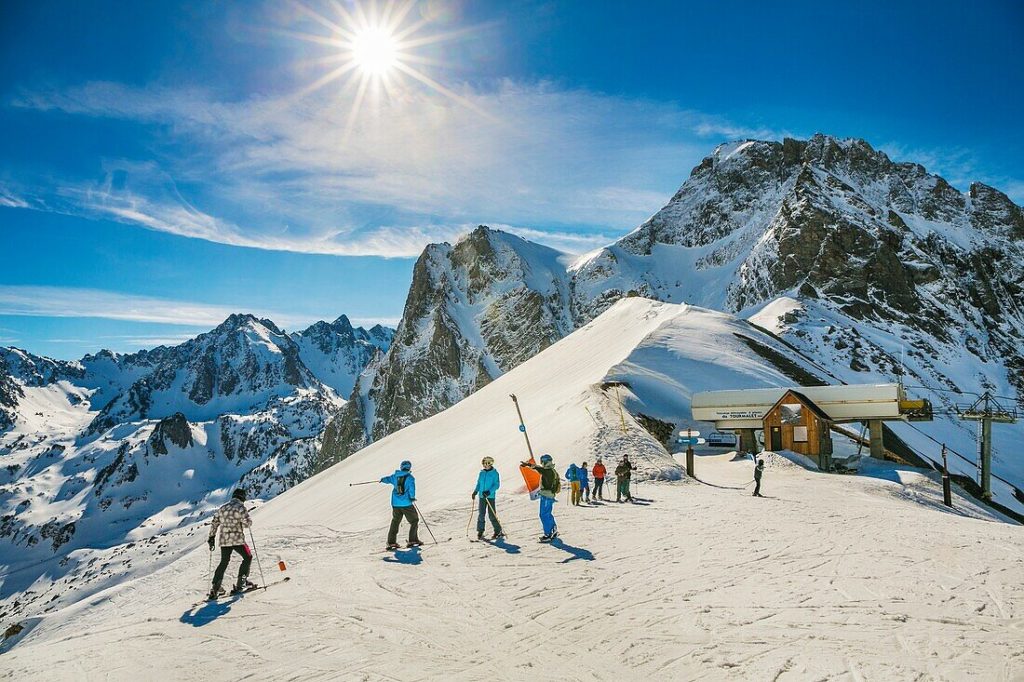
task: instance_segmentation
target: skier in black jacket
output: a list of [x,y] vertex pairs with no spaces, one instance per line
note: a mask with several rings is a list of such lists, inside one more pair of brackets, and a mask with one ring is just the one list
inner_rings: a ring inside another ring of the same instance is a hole
[[764,458],[758,459],[754,472],[755,489],[752,496],[763,497],[760,493],[760,488],[762,476],[764,468]]

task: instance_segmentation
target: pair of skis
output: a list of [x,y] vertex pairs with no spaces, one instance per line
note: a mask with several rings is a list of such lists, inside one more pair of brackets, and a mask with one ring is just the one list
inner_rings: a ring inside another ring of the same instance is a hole
[[270,587],[290,581],[290,576],[286,576],[278,580],[262,585],[255,585],[239,592],[229,593],[222,594],[213,599],[207,598],[194,604],[191,608],[195,608],[204,604],[213,603],[217,603],[238,598],[255,591],[264,590]]

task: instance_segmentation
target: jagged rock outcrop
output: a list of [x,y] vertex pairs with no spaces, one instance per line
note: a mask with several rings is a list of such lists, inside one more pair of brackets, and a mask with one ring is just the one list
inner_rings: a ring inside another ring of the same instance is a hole
[[481,226],[455,244],[430,244],[417,261],[401,321],[390,349],[361,375],[348,402],[326,433],[321,467],[338,461],[362,446],[410,424],[440,412],[568,334],[573,329],[568,278],[558,252],[501,231]]

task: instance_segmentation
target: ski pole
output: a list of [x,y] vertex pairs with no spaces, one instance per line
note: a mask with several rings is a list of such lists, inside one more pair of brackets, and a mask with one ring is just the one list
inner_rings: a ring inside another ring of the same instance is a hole
[[466,535],[469,536],[469,533],[472,522],[473,516],[475,509],[476,505],[475,498],[471,506],[471,510],[467,524]]
[[418,506],[413,503],[413,506],[417,513],[417,514],[423,522],[425,527],[430,535],[432,539],[434,544],[439,544],[434,536],[427,523],[424,516],[419,512]]
[[250,535],[250,539],[252,543],[253,547],[253,552],[257,561],[261,576],[261,579],[263,583],[263,588],[266,589],[266,583],[262,568],[253,534],[251,528],[249,530]]
[[375,483],[379,483],[381,481],[366,481],[364,482],[350,483],[349,485],[350,487],[355,486],[371,484]]
[[508,535],[504,533],[505,527],[501,520],[498,516],[494,507],[489,498],[484,498],[490,510],[502,531],[503,534]]

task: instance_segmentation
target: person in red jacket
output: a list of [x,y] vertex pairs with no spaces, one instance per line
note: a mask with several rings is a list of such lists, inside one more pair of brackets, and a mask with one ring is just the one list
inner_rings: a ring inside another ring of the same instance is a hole
[[598,457],[592,471],[594,479],[594,485],[593,498],[603,500],[603,487],[607,471],[600,457]]

